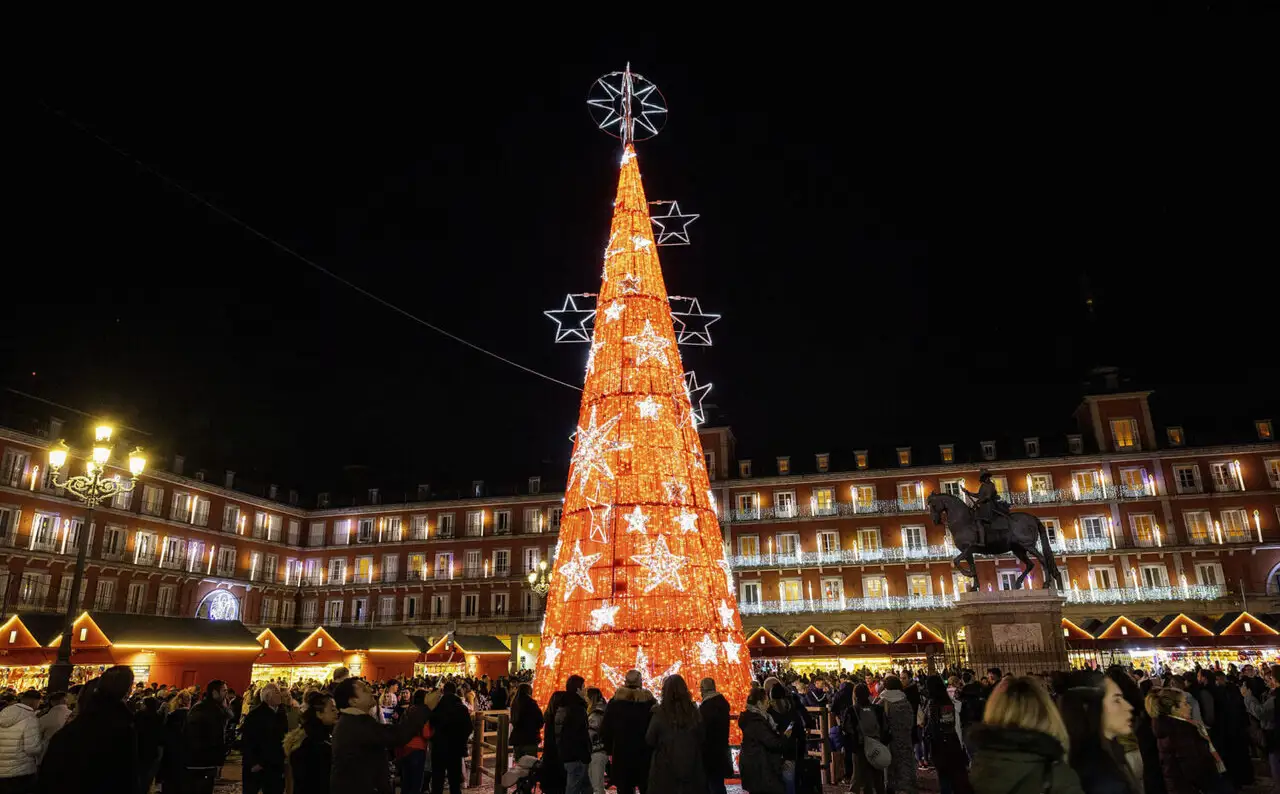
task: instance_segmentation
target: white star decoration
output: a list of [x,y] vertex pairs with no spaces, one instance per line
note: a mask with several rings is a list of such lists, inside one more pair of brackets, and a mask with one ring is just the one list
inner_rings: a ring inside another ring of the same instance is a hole
[[638,293],[640,289],[641,277],[632,275],[629,271],[619,282],[620,290],[623,294],[631,294]]
[[725,641],[722,643],[726,657],[726,661],[733,662],[739,661],[739,653],[741,646],[740,644],[730,641]]
[[726,629],[733,629],[733,623],[734,610],[728,606],[726,601],[722,600],[718,609],[719,614],[721,619],[722,627]]
[[625,304],[615,300],[605,309],[606,323],[615,321],[619,319],[621,314],[625,309]]
[[629,342],[638,349],[635,363],[639,365],[652,358],[658,360],[664,365],[670,366],[667,354],[667,349],[670,345],[670,341],[655,333],[650,320],[646,319],[644,327],[640,334],[624,337],[623,341]]
[[615,623],[615,618],[617,611],[621,608],[620,605],[609,605],[607,601],[600,607],[591,611],[593,629],[599,631],[605,626],[613,626]]
[[558,646],[558,638],[552,640],[549,644],[544,647],[544,664],[550,668],[554,667],[562,650]]
[[664,536],[657,536],[649,555],[632,555],[630,559],[646,568],[650,574],[643,591],[646,595],[664,583],[672,584],[678,591],[684,592],[684,586],[680,576],[680,571],[687,563],[688,558],[670,553]]
[[632,239],[633,246],[635,251],[647,250],[652,244],[650,240],[640,235],[636,235]]
[[611,453],[632,447],[630,443],[610,440],[607,436],[615,429],[622,415],[616,415],[597,427],[596,407],[592,407],[588,427],[577,429],[577,443],[571,458],[572,473],[570,478],[569,487],[578,481],[581,493],[585,494],[587,482],[594,470],[611,481],[615,478],[607,460],[607,456]]
[[695,533],[698,531],[697,522],[697,514],[689,510],[685,510],[673,518],[683,533]]
[[660,403],[653,399],[652,395],[648,395],[642,400],[635,402],[640,414],[640,418],[644,419],[655,420],[658,418],[658,413],[661,407]]
[[599,501],[600,485],[597,481],[596,497],[587,497],[588,508],[591,519],[589,541],[597,541],[604,544],[609,542],[607,531],[613,505],[607,501]]
[[689,486],[685,483],[674,479],[663,482],[663,486],[666,497],[669,502],[678,502],[682,504],[686,502],[689,492]]
[[[679,672],[682,666],[682,660],[677,660],[662,673],[658,675],[650,675],[651,664],[642,647],[637,647],[637,652],[634,667],[641,674],[643,687],[651,692],[660,700],[660,696],[662,685],[667,678]],[[601,663],[601,669],[607,680],[616,688],[621,688],[625,682],[625,671],[621,671],[607,664]]]
[[650,517],[643,512],[640,506],[636,505],[631,513],[625,515],[624,517],[628,524],[627,533],[647,534],[646,529]]
[[699,650],[699,664],[714,664],[716,660],[718,650],[717,643],[710,638],[709,634],[704,634],[703,639],[694,645]]
[[560,574],[566,577],[564,600],[567,602],[578,587],[594,594],[594,588],[589,569],[601,558],[602,554],[584,555],[580,547],[580,541],[575,541],[573,556],[570,561],[562,565],[559,570]]
[[[691,214],[681,213],[678,202],[672,201],[667,203],[667,210],[665,214],[657,214],[651,215],[651,221],[658,229],[656,245],[686,245],[691,244],[687,227],[701,216],[697,214]],[[675,229],[679,225],[679,232]]]
[[634,151],[630,149],[627,149],[622,156],[621,160],[620,165],[624,165],[631,160],[635,159],[636,155]]
[[588,375],[594,373],[594,362],[597,351],[605,345],[604,341],[597,342],[592,342],[590,345],[588,357],[586,365],[586,371]]
[[733,585],[733,575],[732,570],[727,560],[721,559],[717,563],[722,569],[725,575],[727,591],[729,595],[733,595],[734,588]]

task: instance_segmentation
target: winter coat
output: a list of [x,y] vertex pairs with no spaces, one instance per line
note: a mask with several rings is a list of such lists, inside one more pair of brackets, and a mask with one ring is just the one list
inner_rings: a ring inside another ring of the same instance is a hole
[[655,706],[645,737],[646,744],[653,749],[648,778],[648,790],[665,794],[705,794],[707,788],[705,771],[703,767],[703,748],[704,726],[700,719],[683,728],[677,728],[669,722],[660,706]]
[[37,763],[43,750],[39,721],[33,709],[22,703],[14,703],[0,712],[0,778],[11,778],[35,774],[37,770]]
[[704,734],[703,763],[706,776],[710,779],[721,779],[733,776],[732,759],[729,748],[729,717],[730,709],[727,699],[719,693],[714,693],[703,700],[699,708],[700,717],[704,726]]
[[606,752],[611,753],[614,778],[632,780],[641,779],[648,771],[651,760],[651,751],[645,740],[651,719],[655,698],[647,689],[624,687],[617,688],[606,708],[601,733]]
[[473,731],[472,717],[461,700],[455,695],[444,695],[429,714],[429,719],[432,731],[432,757],[444,759],[455,757],[465,757],[468,753],[468,740]]
[[810,707],[819,707],[829,705],[829,697],[830,691],[825,689],[819,689],[815,686],[811,685],[802,698],[805,706]]
[[889,735],[888,746],[892,761],[887,769],[887,789],[895,791],[916,792],[918,788],[916,764],[914,754],[914,732],[916,728],[916,711],[912,707],[905,692],[898,690],[885,690],[881,695],[881,701],[884,706]]
[[1254,783],[1254,773],[1249,751],[1250,743],[1248,731],[1249,717],[1242,695],[1237,686],[1229,684],[1222,687],[1215,687],[1215,708],[1217,719],[1216,732],[1211,731],[1211,737],[1227,768],[1227,774],[1238,789]]
[[1063,747],[1056,739],[1046,733],[981,723],[972,727],[968,735],[969,748],[974,755],[969,774],[971,785],[976,794],[1084,794],[1078,776],[1063,759]]
[[293,785],[292,790],[293,794],[329,794],[333,755],[331,730],[321,724],[310,731],[303,727],[291,731],[284,744]]
[[132,715],[122,701],[88,704],[81,703],[85,711],[79,713],[54,735],[40,765],[38,786],[41,794],[135,794],[138,784],[137,738]]
[[491,696],[490,708],[494,710],[503,710],[507,708],[507,690],[500,686],[493,689]]
[[69,707],[63,703],[50,708],[45,714],[39,717],[42,746],[46,747],[53,735],[66,724],[71,712]]
[[226,725],[230,713],[218,702],[207,698],[190,708],[184,728],[184,759],[187,767],[213,767],[223,765],[227,754],[226,737]]
[[591,708],[588,714],[587,721],[590,744],[592,754],[600,753],[604,753],[604,748],[601,731],[605,710],[605,703],[599,703]]
[[182,778],[182,771],[184,767],[183,750],[183,733],[190,708],[178,708],[170,711],[165,719],[162,745],[164,749],[161,759],[161,765],[157,778],[161,781],[172,781],[176,787]]
[[591,745],[587,721],[587,704],[579,694],[566,691],[562,695],[562,700],[554,715],[555,731],[559,759],[562,764],[574,762],[589,763],[591,759]]
[[516,702],[519,706],[519,714],[516,718],[516,703],[512,706],[513,726],[510,741],[511,746],[537,745],[544,721],[542,711],[531,696],[517,696]]
[[389,772],[388,750],[406,743],[422,730],[425,713],[409,714],[401,723],[394,725],[381,724],[366,711],[349,708],[342,709],[332,737],[332,760],[330,774],[330,790],[336,792],[358,792],[362,794],[392,794],[393,790]]
[[[842,730],[848,738],[849,745],[856,756],[865,757],[865,750],[864,739],[868,738],[862,729],[860,715],[868,707],[859,707],[855,701],[840,717]],[[869,707],[878,727],[874,734],[868,737],[887,744],[887,725],[883,707],[879,704],[873,704]]]
[[144,708],[135,714],[134,723],[137,734],[137,743],[139,763],[145,769],[158,759],[164,740],[164,731],[163,718],[158,712],[154,713],[148,711]]
[[251,710],[244,720],[242,727],[242,765],[246,771],[257,765],[272,774],[282,774],[285,762],[283,744],[284,737],[288,733],[287,718],[283,708],[272,709],[264,703]]
[[799,762],[806,753],[806,742],[805,713],[797,695],[788,697],[789,708],[776,706],[771,703],[768,712],[773,719],[779,733],[784,732],[789,725],[793,729],[789,739],[784,738],[788,743],[788,747],[784,754],[785,760]]
[[1158,747],[1153,728],[1152,721],[1147,715],[1144,709],[1140,709],[1135,716],[1134,723],[1134,735],[1137,741],[1139,750],[1141,756],[1143,773],[1141,782],[1143,786],[1144,794],[1167,794],[1163,774],[1156,771],[1161,768]]
[[962,738],[967,742],[966,733],[972,726],[982,722],[987,698],[989,693],[976,681],[971,681],[962,686],[957,694],[961,705],[960,711],[961,731]]
[[739,716],[738,724],[742,734],[741,751],[739,755],[740,773],[743,789],[750,794],[781,794],[785,791],[782,773],[783,754],[789,747],[789,741],[774,731],[765,716],[747,709]]
[[1194,723],[1167,716],[1162,716],[1154,720],[1154,730],[1159,750],[1160,764],[1168,794],[1193,794],[1218,791],[1224,784],[1208,741],[1201,734]]
[[1083,790],[1088,794],[1142,794],[1142,788],[1139,782],[1134,776],[1125,758],[1125,753],[1117,741],[1104,741],[1104,752],[1091,751],[1079,753],[1072,759],[1071,764],[1080,779]]

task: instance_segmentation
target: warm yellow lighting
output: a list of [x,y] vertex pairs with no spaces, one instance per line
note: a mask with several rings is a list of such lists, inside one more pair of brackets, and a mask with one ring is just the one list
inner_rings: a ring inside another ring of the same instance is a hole
[[154,650],[189,650],[212,651],[252,651],[257,652],[263,650],[258,646],[221,646],[176,644],[178,645],[153,644],[111,643],[111,647],[125,649]]
[[95,445],[92,450],[92,460],[99,466],[105,466],[110,456],[111,448],[103,445]]
[[531,585],[535,582],[536,578],[536,573],[531,571],[527,576],[527,580]]
[[142,474],[146,465],[146,459],[142,452],[141,448],[137,448],[129,454],[129,469],[132,475],[136,478]]
[[113,428],[109,425],[100,425],[95,428],[95,440],[100,443],[105,443],[110,441],[113,433]]
[[59,441],[58,444],[51,448],[48,454],[50,467],[56,471],[61,468],[65,464],[68,452],[68,448],[65,441]]
[[396,649],[374,648],[368,648],[367,652],[390,653],[412,653],[416,654],[420,652],[416,649]]

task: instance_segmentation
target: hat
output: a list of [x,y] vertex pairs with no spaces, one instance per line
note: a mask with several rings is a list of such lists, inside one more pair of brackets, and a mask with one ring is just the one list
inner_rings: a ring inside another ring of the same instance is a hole
[[987,468],[982,468],[979,472],[979,479],[982,480],[987,478],[991,476],[991,472]]
[[641,688],[643,682],[641,673],[637,670],[633,669],[627,672],[625,678],[625,686],[632,688]]
[[40,700],[41,698],[39,691],[32,689],[28,689],[20,695],[20,700]]

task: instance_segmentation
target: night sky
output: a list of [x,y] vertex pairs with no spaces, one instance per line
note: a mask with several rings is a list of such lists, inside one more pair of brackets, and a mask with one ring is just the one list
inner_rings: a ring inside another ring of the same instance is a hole
[[[571,292],[596,292],[615,185],[619,142],[593,128],[584,100],[593,79],[626,63],[659,84],[672,111],[662,135],[638,147],[648,195],[699,213],[691,247],[661,249],[668,288],[722,314],[714,349],[684,348],[684,364],[715,385],[709,399],[735,431],[743,456],[791,454],[803,469],[816,453],[913,443],[930,462],[940,441],[972,448],[980,438],[1061,435],[1092,366],[1120,365],[1133,387],[1155,387],[1157,419],[1186,425],[1193,444],[1278,412],[1276,309],[1280,128],[1263,97],[1275,89],[1262,65],[1202,53],[1157,63],[1154,53],[1090,54],[1045,69],[996,60],[978,65],[910,56],[807,62],[740,53],[730,71],[720,61],[641,48],[578,52],[583,61],[558,64],[545,52],[509,52],[472,64],[430,55],[402,68],[190,62],[123,75],[101,64],[12,105],[10,248],[4,279],[9,308],[1,384],[90,412],[106,412],[151,435],[139,439],[160,454],[185,453],[188,470],[235,468],[243,479],[314,491],[380,484],[386,493],[428,481],[440,492],[476,479],[513,484],[534,473],[562,482],[580,395],[465,348],[357,294],[214,213],[96,139],[94,133],[295,251],[432,323],[552,377],[581,384],[586,347],[552,344],[553,324],[541,314]],[[4,392],[7,415],[65,413]]]

